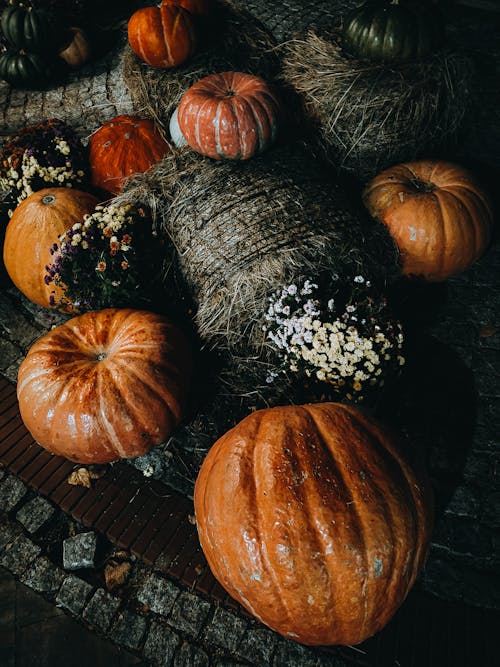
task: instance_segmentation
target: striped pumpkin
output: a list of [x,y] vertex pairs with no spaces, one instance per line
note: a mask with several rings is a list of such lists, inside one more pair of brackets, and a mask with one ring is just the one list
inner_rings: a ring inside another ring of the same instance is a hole
[[131,48],[142,61],[154,67],[165,69],[174,67],[183,63],[194,54],[197,42],[192,14],[180,6],[172,4],[163,4],[158,7],[149,7],[138,10],[131,17],[128,24],[128,37]]
[[205,77],[188,89],[181,100],[178,111],[178,121],[180,129],[189,146],[201,154],[216,159],[246,160],[265,151],[275,140],[278,129],[280,113],[280,104],[274,90],[261,78],[241,72],[224,72]]
[[107,122],[90,137],[89,144],[89,152],[92,182],[96,186],[117,195],[121,190],[125,179],[133,174],[145,172],[165,155],[170,148],[161,136],[152,120],[139,118],[128,115],[120,115]]
[[31,347],[19,370],[17,391],[21,416],[27,428],[40,445],[51,452],[81,463],[107,463],[118,459],[140,456],[166,439],[181,420],[185,406],[190,375],[191,361],[187,342],[179,330],[161,315],[132,309],[107,309],[93,311],[72,319],[48,332]]

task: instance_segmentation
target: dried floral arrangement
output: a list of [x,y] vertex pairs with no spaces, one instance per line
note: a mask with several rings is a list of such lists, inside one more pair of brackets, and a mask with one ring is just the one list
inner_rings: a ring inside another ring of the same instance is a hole
[[152,231],[150,221],[143,209],[130,206],[99,205],[93,214],[85,215],[83,221],[72,226],[51,249],[53,263],[47,266],[44,280],[47,285],[54,284],[63,289],[64,296],[61,302],[56,302],[55,297],[50,297],[52,307],[64,308],[69,307],[80,312],[110,307],[143,306],[150,302],[153,294],[158,286],[161,266],[161,246]]
[[388,308],[386,299],[375,290],[370,280],[361,275],[354,276],[351,281],[339,281],[339,276],[331,275],[321,280],[306,279],[303,283],[287,285],[271,295],[263,327],[268,339],[281,358],[282,365],[268,375],[268,382],[273,382],[280,372],[290,372],[302,379],[306,378],[328,383],[338,396],[353,401],[364,401],[373,389],[382,387],[389,376],[395,376],[404,363],[402,326],[393,316]]
[[80,186],[86,182],[88,177],[88,163],[85,148],[72,128],[58,119],[50,119],[22,128],[17,135],[11,138],[0,153],[0,188],[6,192],[5,199],[13,209],[34,192],[50,186]]

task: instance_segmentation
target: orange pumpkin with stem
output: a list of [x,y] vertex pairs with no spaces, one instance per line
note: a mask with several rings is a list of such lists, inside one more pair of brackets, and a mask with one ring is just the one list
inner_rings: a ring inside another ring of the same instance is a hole
[[193,18],[189,11],[178,5],[170,4],[163,4],[158,7],[146,7],[135,12],[130,19],[128,25],[128,37],[131,48],[141,60],[154,67],[161,68],[170,68],[180,65],[193,55],[196,49],[197,41]]
[[82,223],[84,215],[92,213],[99,201],[94,195],[71,188],[60,187],[43,189],[31,195],[16,208],[6,230],[3,255],[6,269],[12,281],[25,296],[33,302],[46,307],[51,307],[50,300],[51,294],[58,301],[63,294],[63,288],[45,282],[46,266],[52,263],[51,247],[58,242],[59,237],[76,223]]
[[145,311],[128,309],[104,309],[76,317],[48,332],[32,346],[19,369],[17,391],[21,416],[27,428],[39,444],[51,452],[81,463],[103,463],[142,455],[165,440],[181,420],[185,407],[190,375],[191,359],[187,343],[180,331],[163,316]]
[[107,122],[89,137],[89,157],[93,184],[114,194],[118,194],[122,189],[125,179],[133,174],[145,172],[157,162],[162,159],[169,149],[168,145],[157,130],[153,121],[149,119],[142,119],[128,115],[120,115]]
[[402,270],[405,275],[420,276],[431,282],[442,281],[467,268],[483,254],[491,239],[493,218],[490,199],[473,175],[467,170],[457,165],[441,161],[423,160],[394,166],[377,175],[366,187],[362,197],[365,205],[372,216],[386,225],[401,253]]
[[211,570],[230,595],[270,628],[299,642],[310,645],[359,643],[384,627],[406,597],[427,557],[432,521],[432,500],[425,478],[417,475],[393,438],[376,423],[356,409],[335,402],[311,405],[280,407],[256,411],[219,439],[208,453],[196,481],[194,499],[199,539]]

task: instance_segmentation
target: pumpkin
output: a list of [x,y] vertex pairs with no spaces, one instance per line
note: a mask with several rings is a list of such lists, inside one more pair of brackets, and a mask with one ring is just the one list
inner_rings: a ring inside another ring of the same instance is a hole
[[351,54],[357,57],[378,61],[398,61],[402,62],[421,59],[432,54],[441,46],[444,32],[440,14],[435,8],[427,4],[410,0],[370,0],[350,13],[345,20],[343,34],[344,48]]
[[401,254],[402,271],[406,275],[421,276],[431,282],[442,281],[454,274],[464,270],[480,257],[488,245],[491,237],[493,221],[491,204],[489,198],[471,173],[458,165],[440,161],[424,160],[394,166],[377,175],[366,187],[363,196],[364,203],[371,215],[386,225]]
[[388,622],[405,598],[426,558],[431,530],[432,504],[428,484],[418,478],[390,435],[355,408],[335,403],[262,409],[248,416],[216,442],[204,461],[195,485],[194,502],[200,542],[212,572],[224,588],[251,613],[278,633],[308,645],[357,644],[378,631]]
[[171,117],[169,124],[169,130],[171,139],[174,145],[178,148],[186,146],[187,142],[182,133],[179,127],[178,118],[178,109],[177,107]]
[[178,110],[178,122],[180,130],[190,147],[199,153],[215,159],[226,159],[245,160],[266,150],[276,139],[280,115],[280,104],[274,91],[263,79],[249,74],[238,72],[226,72],[210,75],[202,79],[189,88],[182,97]]
[[19,52],[12,51],[8,51],[0,55],[0,79],[3,79],[13,87],[36,88],[42,87],[48,83],[53,77],[56,69],[53,63],[40,54]]
[[107,122],[90,137],[89,144],[89,154],[91,170],[92,183],[114,194],[120,193],[126,178],[133,174],[145,172],[154,164],[164,157],[169,149],[168,145],[161,136],[152,120],[139,118],[128,115],[120,115]]
[[213,9],[213,0],[163,0],[162,4],[169,5],[176,5],[181,7],[194,16],[205,17],[211,13]]
[[106,463],[119,459],[139,456],[166,439],[180,421],[185,403],[191,362],[187,344],[183,335],[161,315],[130,309],[107,309],[88,313],[72,319],[48,332],[32,346],[19,369],[17,391],[21,416],[27,428],[38,443],[49,451],[80,463]]
[[154,67],[161,68],[172,68],[183,63],[194,54],[197,40],[192,15],[180,6],[169,4],[163,4],[158,7],[149,7],[138,10],[131,17],[128,24],[128,37],[131,48],[141,60]]
[[92,195],[72,188],[59,187],[43,189],[31,195],[16,208],[7,226],[5,237],[3,254],[5,267],[12,281],[21,292],[34,303],[50,308],[50,296],[55,292],[57,296],[62,296],[63,292],[62,288],[47,285],[44,280],[46,266],[52,262],[51,247],[58,242],[58,237],[78,222],[82,222],[84,215],[92,213],[99,200]]
[[70,67],[75,68],[82,66],[90,60],[92,53],[92,48],[84,32],[79,27],[70,27],[69,30],[70,36],[70,40],[62,49],[59,53],[59,57],[69,65]]
[[17,49],[33,52],[45,53],[55,51],[57,47],[57,38],[58,30],[55,24],[54,18],[45,12],[11,5],[5,8],[2,12],[0,19],[1,28],[7,42]]

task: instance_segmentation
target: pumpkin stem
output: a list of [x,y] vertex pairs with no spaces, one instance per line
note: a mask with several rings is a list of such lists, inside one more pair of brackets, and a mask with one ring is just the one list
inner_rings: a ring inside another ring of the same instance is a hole
[[97,361],[101,361],[105,359],[106,358],[106,354],[104,353],[99,353],[96,358],[97,358]]
[[41,203],[44,205],[50,206],[56,202],[56,196],[52,194],[48,194],[42,197]]
[[436,189],[436,185],[434,183],[423,181],[415,177],[408,182],[414,187],[416,191],[421,192],[428,193],[432,192]]

